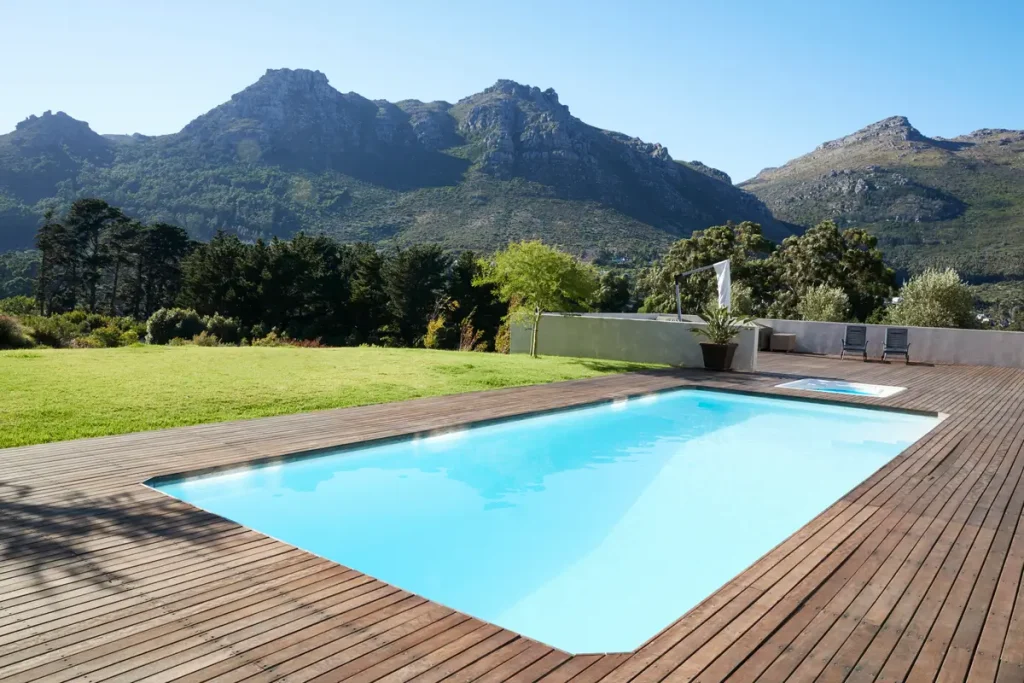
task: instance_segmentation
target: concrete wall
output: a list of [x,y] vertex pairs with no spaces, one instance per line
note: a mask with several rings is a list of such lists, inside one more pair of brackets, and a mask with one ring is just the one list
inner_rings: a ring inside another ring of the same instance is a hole
[[[700,340],[691,330],[705,325],[699,323],[658,320],[636,314],[618,314],[607,316],[602,314],[578,315],[544,314],[541,319],[538,335],[538,354],[664,364],[687,367],[703,367],[703,360],[699,344]],[[757,330],[752,326],[743,329],[735,341],[739,344],[732,369],[740,371],[756,371],[757,353]],[[512,330],[511,353],[529,353],[531,328],[515,324]]]
[[[919,362],[1024,368],[1024,332],[908,327],[911,361]],[[774,332],[796,334],[796,352],[839,355],[847,324],[805,321],[759,319],[758,323],[771,327]],[[884,346],[886,325],[867,325],[868,357],[880,357]]]

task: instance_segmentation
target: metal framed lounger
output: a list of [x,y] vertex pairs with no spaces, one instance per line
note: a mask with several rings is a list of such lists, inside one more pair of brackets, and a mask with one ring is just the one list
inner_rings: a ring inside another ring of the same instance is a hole
[[909,353],[908,328],[887,328],[882,359],[884,361],[890,355],[903,355],[905,359],[909,364]]
[[866,326],[860,325],[847,325],[845,336],[842,341],[842,347],[841,358],[844,358],[847,352],[862,354],[862,359],[866,361],[867,357],[867,342],[866,340],[867,330]]

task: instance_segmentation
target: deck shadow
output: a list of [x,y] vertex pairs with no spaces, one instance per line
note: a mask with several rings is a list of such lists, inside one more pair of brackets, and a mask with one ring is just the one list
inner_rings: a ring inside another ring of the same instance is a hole
[[95,584],[109,584],[123,579],[117,571],[105,567],[97,551],[85,545],[102,539],[102,546],[111,547],[161,538],[197,545],[215,546],[220,538],[238,530],[236,526],[215,516],[169,498],[127,493],[92,499],[70,493],[58,504],[33,502],[33,487],[0,482],[0,567],[20,564],[42,592],[49,591],[49,581],[68,577],[79,578]]

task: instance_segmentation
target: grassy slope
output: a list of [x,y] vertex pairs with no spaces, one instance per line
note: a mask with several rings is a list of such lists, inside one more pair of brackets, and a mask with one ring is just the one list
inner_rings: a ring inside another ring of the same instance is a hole
[[534,359],[528,357],[406,349],[354,348],[311,349],[281,348],[132,347],[94,350],[41,350],[0,352],[0,447],[6,447],[202,423],[402,400],[412,398],[582,378],[644,367],[626,363],[550,357]]

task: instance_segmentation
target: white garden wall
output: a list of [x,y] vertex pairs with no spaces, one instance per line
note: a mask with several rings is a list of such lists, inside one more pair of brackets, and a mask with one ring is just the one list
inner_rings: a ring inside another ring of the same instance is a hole
[[[939,364],[952,364],[1024,368],[1024,333],[992,330],[973,330],[942,328],[908,327],[911,361]],[[796,352],[839,356],[847,324],[806,321],[759,319],[758,323],[771,327],[774,333],[791,333],[796,335]],[[884,346],[886,325],[867,325],[868,354],[870,358],[880,357]]]
[[[541,319],[538,335],[538,354],[662,364],[685,367],[703,367],[700,340],[691,330],[696,327],[704,327],[703,323],[671,321],[638,314],[593,314],[583,315],[561,314],[544,314]],[[744,328],[735,340],[738,344],[733,369],[739,371],[755,371],[757,361],[757,328],[750,326]],[[511,353],[529,353],[531,328],[523,325],[514,325],[512,329]]]

